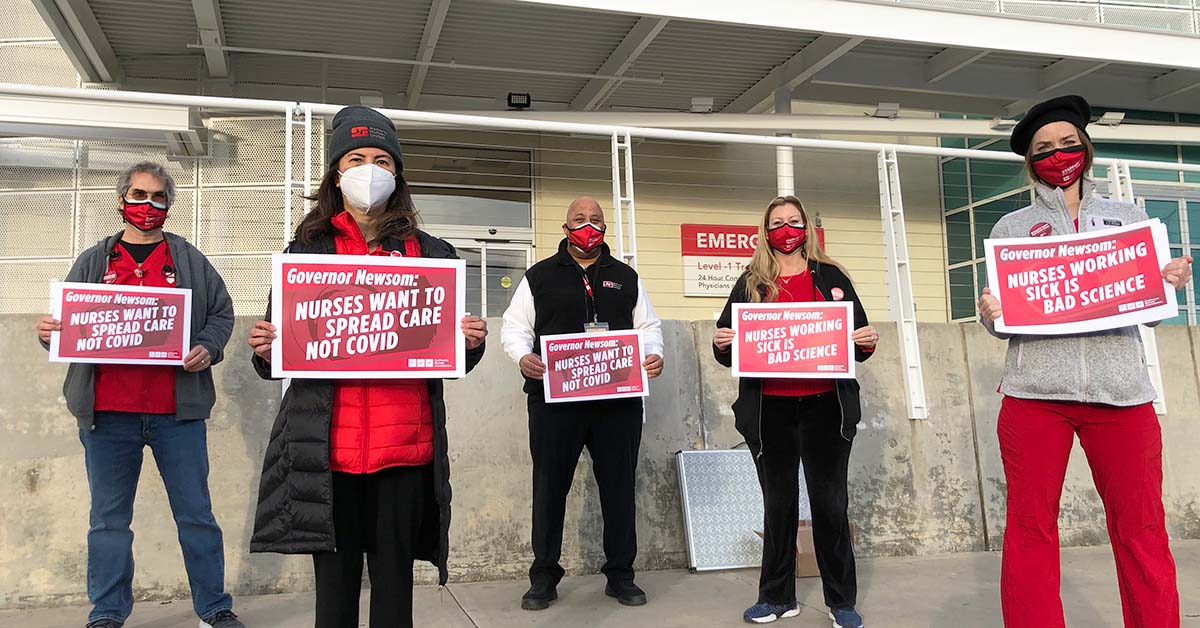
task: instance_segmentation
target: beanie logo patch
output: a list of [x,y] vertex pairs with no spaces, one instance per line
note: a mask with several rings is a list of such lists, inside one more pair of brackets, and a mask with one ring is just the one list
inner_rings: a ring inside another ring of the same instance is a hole
[[357,126],[351,128],[350,133],[351,137],[356,138],[363,137],[367,137],[369,134],[369,126]]

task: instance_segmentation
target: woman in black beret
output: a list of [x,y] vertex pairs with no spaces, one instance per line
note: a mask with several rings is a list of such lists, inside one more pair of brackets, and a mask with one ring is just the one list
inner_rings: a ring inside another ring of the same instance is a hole
[[[1139,330],[1134,326],[1081,334],[1032,336],[996,332],[993,322],[1000,317],[1000,302],[985,288],[978,304],[981,323],[996,337],[1010,341],[1000,391],[1004,395],[998,420],[998,435],[1007,486],[1007,509],[1002,561],[1001,594],[1005,628],[1063,628],[1065,624],[1061,598],[1058,524],[1059,504],[1070,452],[1077,436],[1084,450],[1103,503],[1115,559],[1126,628],[1180,627],[1180,610],[1174,562],[1169,548],[1162,497],[1162,434],[1153,405],[1156,393],[1147,373]],[[1023,156],[1036,190],[1033,205],[1002,217],[992,230],[991,238],[1037,237],[1103,230],[1149,219],[1137,205],[1100,198],[1089,175],[1095,152],[1086,130],[1091,114],[1089,103],[1079,96],[1066,96],[1035,105],[1014,129],[1010,142],[1013,152]],[[1191,279],[1191,257],[1174,259],[1162,269],[1163,279],[1179,290]]]

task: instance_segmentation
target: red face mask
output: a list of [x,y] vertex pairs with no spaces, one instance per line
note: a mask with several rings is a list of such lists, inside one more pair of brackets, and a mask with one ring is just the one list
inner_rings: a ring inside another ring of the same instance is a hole
[[1033,170],[1042,181],[1054,187],[1065,188],[1070,186],[1082,176],[1086,159],[1086,148],[1082,145],[1053,150],[1033,155],[1032,160]]
[[568,241],[579,249],[585,254],[589,254],[602,244],[604,240],[604,230],[591,223],[586,223],[573,228],[568,226]]
[[805,243],[807,236],[807,231],[805,227],[788,224],[784,224],[768,230],[768,240],[771,247],[778,252],[785,254],[790,254],[800,247]]
[[121,215],[126,222],[141,231],[152,231],[159,228],[164,224],[168,211],[167,206],[150,200],[140,201],[131,201],[125,198],[122,203]]

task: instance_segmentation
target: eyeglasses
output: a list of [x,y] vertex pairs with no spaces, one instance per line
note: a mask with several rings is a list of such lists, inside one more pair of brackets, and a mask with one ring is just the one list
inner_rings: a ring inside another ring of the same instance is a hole
[[132,188],[127,191],[125,196],[127,200],[142,202],[149,200],[165,205],[167,201],[167,197],[164,191],[149,193],[147,191],[135,188]]

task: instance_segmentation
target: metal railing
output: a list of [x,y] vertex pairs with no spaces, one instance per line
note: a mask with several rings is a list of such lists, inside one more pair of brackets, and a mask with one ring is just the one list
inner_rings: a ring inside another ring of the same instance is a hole
[[1165,31],[1190,34],[1200,34],[1200,0],[881,0],[903,4],[971,12],[994,13],[1013,16],[1090,23],[1152,31]]

